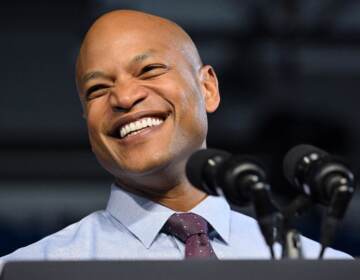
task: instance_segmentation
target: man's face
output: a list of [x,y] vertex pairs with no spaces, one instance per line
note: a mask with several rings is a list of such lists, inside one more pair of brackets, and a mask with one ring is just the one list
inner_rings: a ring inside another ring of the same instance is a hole
[[86,116],[90,141],[92,148],[100,163],[111,173],[116,177],[137,176],[148,175],[182,162],[195,150],[204,146],[207,130],[207,120],[204,94],[199,77],[199,70],[190,63],[185,49],[180,49],[177,43],[164,36],[143,30],[134,30],[124,32],[108,31],[104,34],[100,33],[87,41],[80,56],[78,73],[80,94]]

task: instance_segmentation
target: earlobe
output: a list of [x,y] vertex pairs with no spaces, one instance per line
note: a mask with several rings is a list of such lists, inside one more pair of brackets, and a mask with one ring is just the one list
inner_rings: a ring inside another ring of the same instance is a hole
[[210,113],[214,112],[218,108],[220,101],[220,97],[218,85],[218,82],[216,74],[213,68],[209,65],[204,65],[200,70],[200,82],[201,82],[204,99],[207,112]]
[[87,109],[83,103],[81,104],[82,106],[82,118],[86,120],[87,118],[88,112],[87,114]]

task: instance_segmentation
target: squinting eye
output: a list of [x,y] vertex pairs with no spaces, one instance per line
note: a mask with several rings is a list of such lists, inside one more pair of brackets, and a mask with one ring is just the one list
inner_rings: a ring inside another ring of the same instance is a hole
[[102,84],[98,84],[93,86],[92,86],[88,89],[87,89],[85,94],[87,99],[91,99],[95,93],[95,92],[99,92],[104,89],[106,89],[109,87],[106,85]]
[[164,70],[168,68],[165,65],[161,64],[149,64],[151,65],[147,65],[141,69],[141,71],[139,75],[142,75],[151,71],[158,69],[164,69]]

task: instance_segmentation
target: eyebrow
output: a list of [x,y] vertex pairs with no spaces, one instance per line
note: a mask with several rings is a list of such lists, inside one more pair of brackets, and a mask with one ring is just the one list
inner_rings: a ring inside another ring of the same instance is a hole
[[[103,72],[99,71],[93,71],[84,75],[82,79],[81,80],[82,84],[84,84],[90,80],[100,78],[111,80],[111,77]],[[151,49],[149,50],[137,55],[133,58],[131,60],[129,64],[130,65],[134,64],[138,64],[146,60],[147,59],[152,57],[155,51]]]
[[99,78],[103,78],[109,80],[111,79],[111,77],[103,72],[99,71],[93,71],[84,75],[81,81],[82,81],[82,84],[84,84],[90,80]]
[[129,65],[134,64],[140,63],[146,60],[147,59],[152,57],[155,52],[155,51],[151,49],[149,50],[148,50],[142,53],[137,55],[131,60]]

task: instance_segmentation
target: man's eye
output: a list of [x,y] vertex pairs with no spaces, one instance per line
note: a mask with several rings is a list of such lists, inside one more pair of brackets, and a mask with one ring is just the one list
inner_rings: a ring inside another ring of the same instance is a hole
[[165,65],[161,64],[149,64],[151,65],[147,65],[141,69],[139,76],[144,75],[151,77],[155,76],[159,74],[162,74],[167,68]]
[[101,95],[102,92],[104,92],[104,90],[108,88],[108,86],[103,84],[99,84],[92,86],[86,90],[86,97],[89,99],[96,97],[99,95]]

